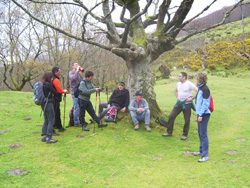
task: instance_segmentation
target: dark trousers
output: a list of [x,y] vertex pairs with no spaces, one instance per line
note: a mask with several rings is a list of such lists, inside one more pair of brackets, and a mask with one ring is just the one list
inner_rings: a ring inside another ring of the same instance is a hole
[[42,128],[42,132],[41,136],[45,136],[49,138],[52,138],[53,128],[55,118],[54,111],[53,103],[52,102],[48,102],[46,108],[47,109],[44,109],[44,105],[42,105],[42,108],[44,112],[44,123]]
[[78,97],[78,102],[80,110],[79,118],[80,120],[80,122],[83,126],[85,123],[85,113],[86,109],[87,111],[92,118],[98,123],[99,123],[99,120],[95,113],[95,111],[94,111],[92,103],[90,101],[86,101],[79,98]]
[[[210,118],[210,114],[204,114],[203,117],[202,122],[198,122],[198,131],[200,142],[199,152],[202,153],[202,157],[208,157],[209,151],[209,142],[207,130],[208,122]],[[198,115],[197,118],[198,120]]]
[[[111,108],[115,108],[117,111],[117,112],[122,108],[117,106],[116,106],[112,104],[108,109],[108,103],[102,103],[100,104],[99,105],[99,113],[98,118],[101,120],[105,115]],[[107,108],[104,110],[103,112],[103,108]]]
[[173,130],[174,122],[176,118],[180,113],[181,112],[183,112],[184,117],[185,121],[185,122],[183,130],[183,136],[187,136],[189,131],[190,124],[190,120],[191,112],[192,103],[188,103],[190,104],[185,104],[186,110],[183,110],[182,108],[182,104],[181,104],[176,108],[174,107],[169,116],[168,125],[167,133],[172,134]]
[[61,118],[60,105],[60,101],[56,100],[54,100],[54,105],[55,119],[54,128],[61,129],[62,127]]

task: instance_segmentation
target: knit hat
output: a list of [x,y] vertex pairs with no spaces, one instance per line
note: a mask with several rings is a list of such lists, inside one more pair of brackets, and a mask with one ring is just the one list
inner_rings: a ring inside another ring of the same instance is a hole
[[121,82],[118,84],[124,87],[125,85],[125,83],[123,82]]

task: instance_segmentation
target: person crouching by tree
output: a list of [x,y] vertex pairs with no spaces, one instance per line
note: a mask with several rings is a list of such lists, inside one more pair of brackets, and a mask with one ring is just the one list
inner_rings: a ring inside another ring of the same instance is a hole
[[148,102],[143,98],[143,94],[142,91],[137,91],[135,95],[137,97],[131,101],[128,108],[129,108],[131,118],[132,118],[134,125],[134,129],[137,130],[139,129],[139,121],[145,121],[145,129],[149,132],[151,132],[151,130],[149,126],[150,124],[150,112]]
[[54,121],[55,121],[54,107],[53,102],[54,101],[52,95],[56,96],[60,96],[59,95],[55,89],[52,84],[53,74],[50,72],[45,72],[43,76],[41,81],[43,84],[43,88],[44,96],[49,99],[48,100],[47,105],[46,103],[42,104],[42,109],[44,113],[44,123],[42,129],[41,140],[42,142],[46,142],[48,144],[53,143],[57,143],[55,142],[59,141],[52,138]]
[[201,159],[198,160],[198,162],[204,162],[209,160],[208,153],[209,155],[209,143],[207,131],[208,121],[209,121],[211,112],[209,106],[210,108],[210,91],[206,84],[207,82],[207,75],[201,72],[196,75],[196,83],[199,90],[196,99],[196,110],[198,126],[198,132],[200,141],[200,145],[199,150],[200,151],[192,153],[196,156],[201,155]]
[[97,122],[98,126],[99,127],[103,127],[100,123],[100,121],[98,117],[96,115],[91,102],[90,99],[91,94],[95,92],[100,92],[100,88],[98,87],[94,87],[92,83],[91,84],[92,79],[93,81],[94,73],[90,71],[87,71],[85,74],[85,78],[80,82],[79,91],[78,101],[80,110],[80,114],[79,116],[80,122],[82,126],[82,130],[85,131],[89,131],[89,129],[87,129],[87,124],[85,121],[85,112],[86,110],[93,119],[93,120]]
[[[64,93],[68,93],[68,92],[65,88],[64,90],[61,88],[60,81],[61,70],[57,67],[53,67],[52,70],[53,75],[53,79],[52,83],[56,90],[59,94],[58,96],[54,96],[54,103],[55,119],[54,128],[57,128],[58,130],[58,132],[62,132],[66,131],[66,129],[62,127],[61,119],[60,104],[61,100],[62,102],[62,94]],[[54,132],[53,134],[56,135],[60,135]]]

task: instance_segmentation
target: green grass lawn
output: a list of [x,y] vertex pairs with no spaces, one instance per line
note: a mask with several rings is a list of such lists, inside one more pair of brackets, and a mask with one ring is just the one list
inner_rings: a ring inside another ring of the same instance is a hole
[[[138,131],[134,131],[130,119],[126,117],[116,124],[112,123],[105,129],[96,128],[96,134],[93,135],[93,124],[89,124],[90,132],[83,132],[81,128],[71,127],[55,139],[60,140],[55,144],[46,144],[41,142],[41,127],[44,119],[40,115],[41,109],[32,102],[32,93],[22,92],[0,92],[0,187],[72,187],[127,187],[131,188],[146,187],[158,188],[173,187],[250,187],[250,137],[250,78],[240,78],[234,77],[224,78],[209,75],[208,84],[214,99],[215,109],[209,122],[208,133],[210,144],[209,156],[210,160],[204,163],[198,163],[199,157],[192,156],[191,152],[198,151],[199,143],[196,118],[192,113],[189,136],[185,142],[181,140],[184,119],[182,113],[176,118],[173,137],[167,138],[161,136],[166,130],[153,123],[152,133],[146,132],[142,123]],[[163,112],[169,114],[176,101],[174,94],[178,73],[174,72],[174,77],[168,80],[157,81],[155,88],[158,103]],[[12,176],[7,173],[14,169],[26,169],[22,176]],[[68,113],[72,105],[71,96],[67,95],[66,126],[68,121]],[[20,145],[19,149],[8,148],[13,144]],[[60,107],[63,119],[63,101]],[[106,95],[102,94],[102,101],[106,101]],[[93,106],[95,97],[93,94],[92,98]],[[76,135],[86,135],[80,138]],[[23,120],[30,117],[30,120]]]

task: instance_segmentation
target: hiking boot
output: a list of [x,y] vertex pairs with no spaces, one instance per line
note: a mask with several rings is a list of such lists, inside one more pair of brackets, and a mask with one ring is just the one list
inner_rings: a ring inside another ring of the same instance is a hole
[[202,158],[197,161],[199,162],[205,162],[209,160],[209,157],[202,157]]
[[165,133],[161,136],[168,137],[173,135],[169,133]]
[[55,132],[55,130],[53,130],[52,136],[59,136],[60,134]]
[[102,122],[101,120],[98,124],[99,129],[100,128],[103,127],[107,127],[108,124],[102,123]]
[[58,132],[65,132],[67,130],[65,128],[62,128],[58,129]]
[[85,126],[83,126],[82,129],[82,131],[89,131],[89,129]]
[[198,152],[193,152],[194,157],[195,156],[202,155],[202,152],[201,154],[198,150]]
[[55,143],[59,140],[56,140],[52,138],[46,138],[46,144]]
[[139,128],[139,124],[137,124],[134,126],[134,130],[138,130]]
[[42,136],[41,138],[41,142],[46,142],[46,136]]
[[149,126],[150,125],[145,125],[145,129],[149,132],[151,132],[151,130]]
[[182,135],[181,140],[186,140],[187,138],[187,136],[183,136]]
[[76,124],[73,126],[78,127],[82,127],[82,124]]

